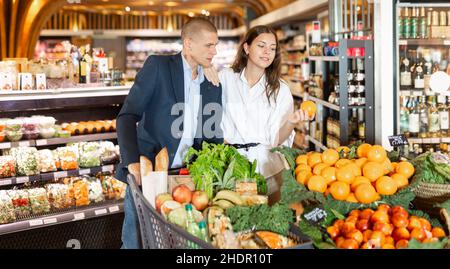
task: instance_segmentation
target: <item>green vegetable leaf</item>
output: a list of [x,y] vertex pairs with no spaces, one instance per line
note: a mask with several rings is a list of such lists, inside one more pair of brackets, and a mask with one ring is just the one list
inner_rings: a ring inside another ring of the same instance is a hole
[[408,249],[443,249],[448,243],[448,238],[446,238],[440,241],[429,243],[422,243],[417,240],[414,238],[410,240],[408,245]]
[[304,154],[306,152],[305,151],[298,149],[288,147],[284,146],[280,146],[282,147],[277,147],[272,149],[271,152],[278,152],[284,155],[286,159],[286,160],[291,168],[291,169],[295,169],[296,165],[295,161],[298,155]]

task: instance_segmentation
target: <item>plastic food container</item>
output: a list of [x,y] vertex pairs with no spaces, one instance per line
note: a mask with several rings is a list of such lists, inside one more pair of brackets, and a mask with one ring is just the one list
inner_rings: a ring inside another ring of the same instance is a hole
[[47,197],[49,201],[51,207],[55,209],[62,209],[70,207],[70,204],[67,199],[68,197],[68,185],[62,184],[48,184],[45,186],[47,193]]
[[57,132],[57,136],[61,138],[67,138],[71,137],[71,133],[69,131],[63,130],[61,130]]
[[29,189],[28,191],[31,210],[33,214],[39,214],[46,213],[50,211],[50,204],[48,200],[46,190],[43,188],[36,188],[32,189]]
[[6,130],[9,131],[19,131],[21,130],[23,125],[23,121],[20,119],[10,119],[6,121]]
[[55,118],[51,117],[39,117],[39,127],[45,129],[51,128],[55,126],[56,120]]
[[34,132],[38,132],[39,128],[39,123],[37,119],[38,118],[26,118],[23,120],[23,124],[22,127],[24,132],[30,131],[29,132],[33,131]]
[[101,183],[99,179],[93,177],[86,180],[88,184],[89,190],[89,198],[90,202],[94,203],[98,203],[104,201],[105,199],[104,194],[103,196],[103,191]]
[[7,119],[2,118],[1,120],[0,118],[0,132],[1,132],[5,131],[6,127],[6,125]]
[[16,218],[23,218],[29,216],[31,212],[29,197],[28,192],[25,190],[8,190],[7,192],[11,200],[14,207],[14,210]]
[[0,190],[0,224],[4,224],[12,222],[14,222],[16,218],[15,216],[14,207],[11,199],[6,190]]
[[56,130],[52,127],[44,129],[41,128],[39,133],[42,138],[46,139],[51,138],[55,136]]
[[18,130],[16,131],[6,131],[6,135],[9,141],[14,142],[18,141],[22,139],[23,135],[22,131]]
[[4,155],[6,156],[0,156],[0,178],[4,178],[13,177],[16,175],[15,165],[15,161],[13,157],[8,155]]
[[38,163],[38,152],[36,148],[30,147],[21,147],[17,148],[12,148],[11,153],[16,162],[17,174],[21,176],[29,176],[39,174]]
[[52,151],[48,149],[46,149],[38,151],[39,159],[39,171],[43,173],[55,171],[57,170],[55,162]]
[[40,132],[38,130],[34,130],[32,131],[27,131],[23,132],[23,138],[26,140],[34,140],[38,138],[39,138],[39,136]]
[[1,142],[5,141],[6,137],[6,133],[2,131],[0,131],[0,142]]
[[64,170],[71,170],[78,169],[78,151],[77,147],[66,147],[58,148],[58,156],[60,161],[61,169]]

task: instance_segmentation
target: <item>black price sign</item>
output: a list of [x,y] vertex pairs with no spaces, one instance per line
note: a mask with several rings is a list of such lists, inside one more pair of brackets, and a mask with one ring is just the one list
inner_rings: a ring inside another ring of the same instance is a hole
[[391,146],[393,147],[397,147],[409,144],[407,138],[403,135],[397,135],[395,136],[389,136],[388,138]]
[[319,225],[327,216],[327,214],[325,210],[319,207],[316,207],[309,212],[303,215],[304,219],[314,225]]

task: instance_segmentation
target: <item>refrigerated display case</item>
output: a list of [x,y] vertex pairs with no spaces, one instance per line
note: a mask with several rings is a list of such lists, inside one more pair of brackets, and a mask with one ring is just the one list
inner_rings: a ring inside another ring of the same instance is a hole
[[395,8],[396,14],[395,18],[396,28],[395,41],[396,55],[395,59],[396,77],[396,99],[395,106],[396,110],[395,129],[397,133],[405,135],[408,139],[409,145],[404,147],[406,154],[412,156],[431,151],[449,153],[448,147],[450,143],[449,120],[450,90],[442,92],[436,90],[431,82],[439,74],[444,75],[444,79],[437,83],[442,84],[448,84],[450,72],[450,3],[426,2],[398,1]]

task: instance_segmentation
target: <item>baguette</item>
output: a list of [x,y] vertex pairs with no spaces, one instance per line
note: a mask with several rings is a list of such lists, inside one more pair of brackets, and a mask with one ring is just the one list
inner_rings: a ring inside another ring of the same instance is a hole
[[155,171],[168,171],[169,165],[169,160],[167,148],[163,148],[156,156],[155,161],[156,165],[155,166]]
[[152,162],[148,158],[144,156],[140,156],[140,171],[142,176],[145,177],[149,175],[153,170],[153,166]]

